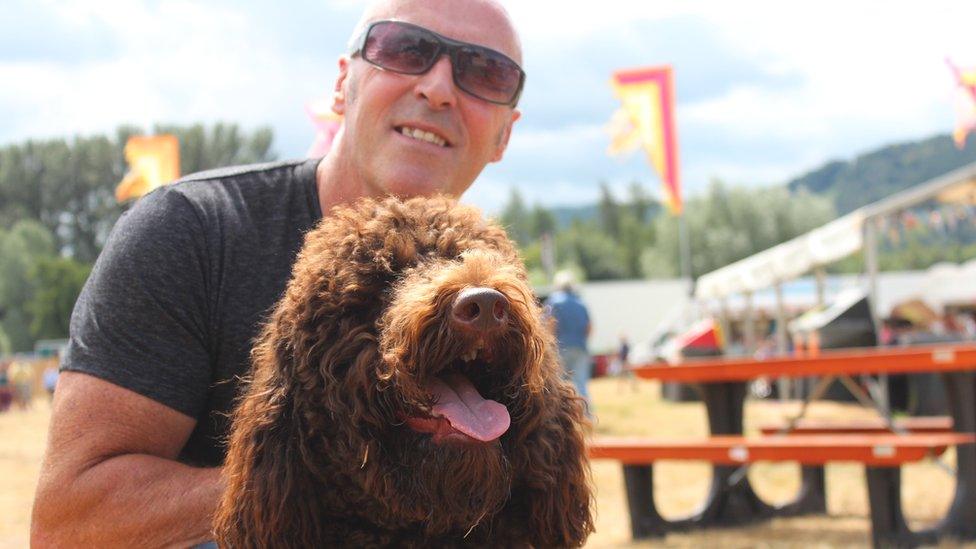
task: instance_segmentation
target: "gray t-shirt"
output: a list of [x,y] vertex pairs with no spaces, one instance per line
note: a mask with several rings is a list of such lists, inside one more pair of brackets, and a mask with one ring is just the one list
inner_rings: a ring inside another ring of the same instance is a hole
[[322,216],[315,184],[316,159],[214,170],[190,176],[141,198],[116,224],[76,304],[70,323],[70,342],[61,369],[88,373],[143,395],[196,419],[197,424],[179,460],[196,465],[219,465],[224,459],[228,415],[238,390],[237,377],[250,371],[249,352],[261,325],[283,293],[304,236]]

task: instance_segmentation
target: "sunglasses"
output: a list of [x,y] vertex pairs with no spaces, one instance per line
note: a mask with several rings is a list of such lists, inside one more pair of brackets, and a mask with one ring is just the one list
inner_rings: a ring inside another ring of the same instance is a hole
[[454,83],[461,90],[475,97],[496,104],[513,106],[517,104],[525,79],[525,73],[516,62],[499,52],[485,47],[449,39],[422,27],[398,21],[377,21],[370,24],[356,41],[351,55],[360,54],[365,61],[382,69],[404,74],[417,75],[427,73],[444,53],[450,57]]

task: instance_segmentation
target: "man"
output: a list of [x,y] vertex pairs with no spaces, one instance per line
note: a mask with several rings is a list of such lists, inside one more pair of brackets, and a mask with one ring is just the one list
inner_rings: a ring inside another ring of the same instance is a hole
[[461,196],[487,163],[501,160],[519,112],[515,108],[524,78],[519,40],[505,11],[491,0],[386,0],[368,10],[354,35],[351,53],[340,58],[332,108],[346,120],[328,155],[321,160],[222,170],[192,176],[143,198],[120,220],[96,265],[72,316],[72,335],[55,398],[48,447],[37,492],[32,523],[33,546],[187,546],[210,540],[211,520],[222,490],[220,475],[226,421],[239,377],[247,374],[250,345],[263,318],[282,293],[304,233],[333,206],[366,196],[447,194]]
[[575,277],[572,272],[563,270],[557,273],[554,278],[555,291],[548,297],[546,304],[556,322],[556,334],[561,361],[568,377],[573,381],[579,394],[585,399],[589,411],[590,402],[588,384],[592,370],[591,359],[587,349],[587,340],[591,330],[591,324],[588,311],[575,290]]

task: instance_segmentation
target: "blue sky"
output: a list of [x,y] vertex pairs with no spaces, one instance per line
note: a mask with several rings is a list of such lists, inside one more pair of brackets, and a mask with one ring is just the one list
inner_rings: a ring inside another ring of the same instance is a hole
[[[702,191],[712,177],[743,185],[776,184],[832,158],[846,158],[884,144],[950,131],[954,123],[953,82],[943,59],[948,55],[961,63],[976,64],[972,25],[976,18],[976,2],[800,2],[578,1],[521,0],[505,2],[522,34],[528,79],[518,123],[505,160],[487,169],[465,199],[490,211],[498,210],[516,184],[530,201],[550,206],[594,201],[601,179],[622,191],[634,179],[657,191],[657,179],[640,153],[622,160],[608,157],[605,126],[616,106],[607,81],[614,69],[669,63],[675,67],[682,174],[686,195]],[[327,93],[336,74],[335,62],[365,4],[356,0],[236,1],[94,0],[4,0],[0,35],[0,143],[108,131],[123,123],[141,124],[234,121],[248,127],[271,125],[280,157],[303,156],[314,135],[303,105]]]

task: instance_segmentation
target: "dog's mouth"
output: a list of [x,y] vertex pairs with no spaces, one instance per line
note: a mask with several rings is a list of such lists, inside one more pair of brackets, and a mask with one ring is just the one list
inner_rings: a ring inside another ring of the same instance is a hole
[[405,417],[405,423],[416,432],[432,434],[434,443],[449,442],[491,442],[502,436],[509,428],[511,420],[507,407],[494,400],[484,398],[469,378],[458,370],[451,369],[428,379],[422,386],[432,399],[433,405],[421,412],[425,415]]

